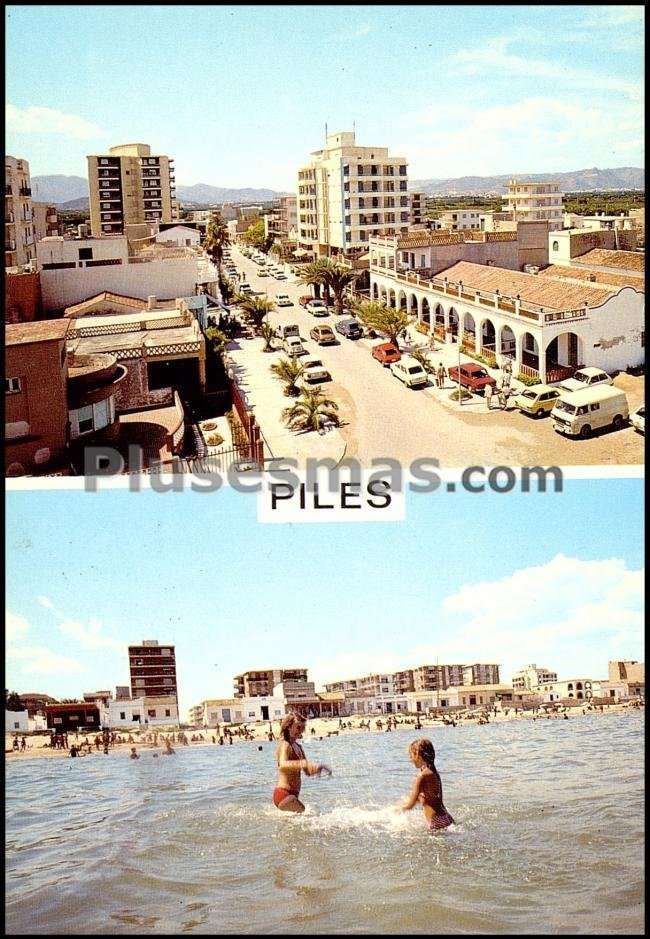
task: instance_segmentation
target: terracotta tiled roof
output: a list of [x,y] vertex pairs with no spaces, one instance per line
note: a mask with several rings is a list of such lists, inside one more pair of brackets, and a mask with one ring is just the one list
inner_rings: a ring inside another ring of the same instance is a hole
[[146,309],[147,305],[146,301],[141,299],[128,296],[115,294],[109,291],[105,291],[66,308],[64,312],[64,317],[75,317],[83,314],[90,307],[100,302],[112,302],[138,310]]
[[397,241],[398,249],[404,249],[434,246],[459,244],[463,242],[463,235],[459,232],[447,232],[425,231],[427,230],[410,233],[410,234],[399,236]]
[[550,277],[546,277],[461,261],[436,275],[436,279],[446,278],[455,283],[462,281],[464,286],[479,291],[494,292],[498,289],[502,296],[513,297],[518,296],[524,301],[552,310],[571,310],[586,306],[595,307],[600,305],[616,293],[615,289],[608,289],[585,286],[579,283],[567,283]]
[[611,250],[596,248],[572,259],[574,263],[596,266],[618,268],[624,271],[643,273],[645,264],[645,258],[643,253],[630,251]]
[[43,320],[31,322],[6,325],[5,334],[5,346],[11,346],[46,341],[64,340],[71,323],[65,319],[56,319],[54,320]]
[[540,272],[540,276],[545,276],[577,280],[589,285],[593,283],[618,288],[629,286],[644,292],[645,282],[643,277],[621,273],[609,273],[585,267],[572,267],[557,265],[551,265]]

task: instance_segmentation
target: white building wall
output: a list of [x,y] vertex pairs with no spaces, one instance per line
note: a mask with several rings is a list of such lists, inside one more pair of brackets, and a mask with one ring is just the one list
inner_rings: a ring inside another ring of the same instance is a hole
[[203,727],[214,727],[218,724],[254,723],[269,720],[280,720],[286,716],[286,710],[285,699],[281,697],[265,696],[253,696],[234,699],[228,703],[212,704],[208,701],[203,702],[204,709],[203,718]]
[[13,711],[5,710],[5,729],[7,733],[14,732],[29,732],[29,720],[28,711]]
[[160,244],[172,244],[179,247],[188,246],[198,246],[200,243],[200,234],[197,230],[182,226],[175,226],[172,228],[166,229],[157,233],[155,237],[156,242]]

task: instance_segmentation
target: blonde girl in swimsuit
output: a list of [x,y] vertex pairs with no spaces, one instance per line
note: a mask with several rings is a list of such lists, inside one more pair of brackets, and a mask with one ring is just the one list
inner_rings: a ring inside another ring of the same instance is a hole
[[301,786],[301,771],[310,776],[316,776],[324,772],[331,776],[331,770],[326,765],[312,763],[307,760],[303,748],[298,742],[304,733],[306,722],[300,715],[290,714],[281,722],[280,742],[276,752],[278,767],[278,781],[273,793],[273,804],[282,811],[301,813],[306,809],[298,797]]
[[402,811],[410,811],[419,801],[422,805],[424,814],[429,830],[436,831],[454,824],[454,820],[445,807],[443,801],[441,780],[435,765],[435,751],[431,741],[424,738],[413,740],[409,747],[409,754],[411,761],[419,771],[408,799],[401,807]]

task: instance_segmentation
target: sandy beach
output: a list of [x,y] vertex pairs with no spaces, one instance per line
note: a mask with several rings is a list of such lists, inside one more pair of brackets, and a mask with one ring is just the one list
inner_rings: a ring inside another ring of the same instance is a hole
[[[486,723],[559,720],[580,718],[585,715],[633,711],[640,706],[639,702],[631,701],[602,706],[580,704],[572,707],[563,707],[552,711],[506,708],[474,708],[435,718],[421,716],[419,720],[422,731],[449,726],[474,726]],[[110,756],[127,752],[134,745],[138,751],[160,752],[167,737],[175,747],[219,747],[219,737],[224,731],[223,725],[218,732],[216,728],[185,729],[181,731],[162,730],[116,731],[116,741],[110,745],[108,754],[104,754],[102,746],[95,748],[95,733],[68,734],[68,745],[84,746],[84,758],[89,755]],[[345,736],[350,734],[391,733],[415,729],[418,719],[412,715],[397,715],[390,731],[386,731],[388,714],[369,717],[355,716],[341,719],[341,727],[338,718],[315,718],[308,721],[304,739],[320,739],[330,736]],[[18,752],[12,749],[14,734],[5,734],[5,756],[9,761],[29,758],[69,758],[69,750],[51,748],[49,731],[25,735],[26,749]],[[272,728],[275,740],[269,740],[269,722],[229,726],[232,736],[232,746],[255,743],[275,744],[279,733],[279,721],[273,721]],[[178,741],[178,733],[185,733],[187,744]],[[85,740],[91,744],[91,753],[86,753]],[[246,727],[246,736],[237,732]],[[227,736],[222,746],[230,746]]]

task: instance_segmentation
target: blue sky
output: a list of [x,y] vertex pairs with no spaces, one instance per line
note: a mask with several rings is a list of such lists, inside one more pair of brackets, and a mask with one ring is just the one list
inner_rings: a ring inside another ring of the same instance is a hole
[[331,131],[355,127],[361,145],[386,145],[409,160],[411,178],[573,170],[593,166],[643,165],[643,10],[641,6],[251,6],[233,7],[55,6],[9,7],[7,42],[7,151],[29,160],[33,174],[86,174],[85,156],[122,142],[141,141],[176,158],[178,183],[294,188],[296,169],[309,152],[322,145],[325,122]]
[[317,682],[436,661],[498,661],[508,679],[513,668],[533,661],[555,669],[563,676],[606,677],[608,658],[642,658],[642,480],[566,481],[563,495],[410,495],[405,523],[258,525],[255,498],[226,490],[215,494],[52,491],[7,493],[7,687],[71,697],[86,691],[128,683],[126,645],[149,637],[176,644],[181,706],[183,710],[205,697],[230,695],[232,675],[247,668],[306,664]]

